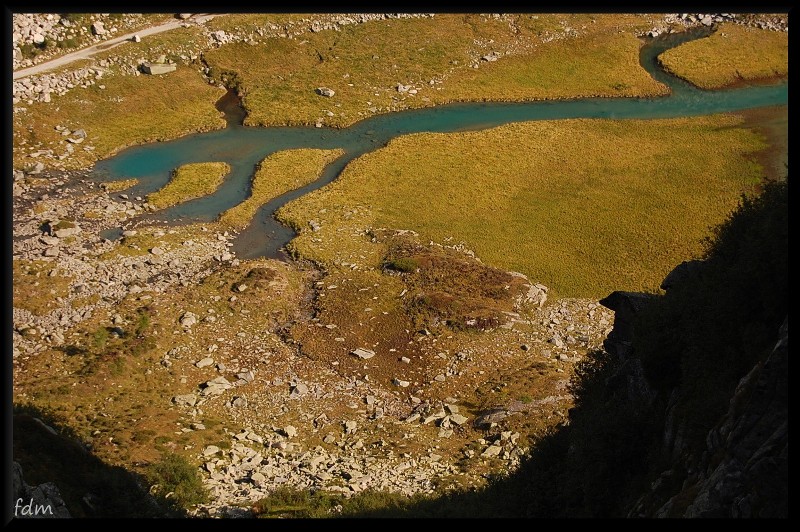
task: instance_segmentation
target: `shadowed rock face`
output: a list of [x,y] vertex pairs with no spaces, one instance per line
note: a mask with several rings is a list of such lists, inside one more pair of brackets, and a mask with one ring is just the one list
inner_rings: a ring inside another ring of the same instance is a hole
[[14,516],[18,518],[67,518],[71,516],[57,486],[51,482],[44,483],[37,486],[30,486],[24,482],[21,466],[17,462],[13,462],[12,486],[15,505]]
[[[706,436],[706,448],[699,456],[688,451],[681,433],[682,421],[672,407],[681,394],[680,386],[672,391],[667,406],[668,416],[664,427],[663,448],[672,458],[672,465],[659,476],[630,509],[630,517],[703,517],[772,518],[788,516],[788,315],[778,331],[776,345],[741,379],[730,401],[728,410]],[[641,370],[641,363],[631,347],[634,334],[633,326],[637,313],[651,302],[653,295],[627,292],[614,292],[599,302],[615,312],[614,328],[603,344],[606,349],[624,362],[606,386],[626,388],[627,401],[635,405],[649,405],[656,395]],[[661,288],[669,290],[689,277],[702,275],[702,261],[692,261],[680,265],[667,276]]]
[[[708,517],[731,518],[779,518],[788,516],[788,316],[780,328],[778,341],[767,357],[756,365],[740,382],[732,398],[727,412],[706,436],[706,449],[695,465],[677,457],[672,468],[664,471],[632,507],[629,517]],[[673,456],[682,456],[679,439],[672,437],[677,451]]]
[[[707,446],[696,481],[689,485],[673,499],[680,497],[684,492],[698,491],[683,513],[684,517],[788,517],[788,316],[781,327],[778,342],[763,364],[757,365],[740,383],[731,401],[729,410],[718,425],[707,435]],[[665,506],[673,504],[671,499]]]

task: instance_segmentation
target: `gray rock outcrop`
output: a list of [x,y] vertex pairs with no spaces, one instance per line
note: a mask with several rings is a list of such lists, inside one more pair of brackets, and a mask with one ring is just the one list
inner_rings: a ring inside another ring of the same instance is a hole
[[24,480],[21,465],[15,461],[12,465],[12,487],[15,504],[13,514],[15,518],[69,518],[71,515],[65,503],[57,486],[52,481],[35,486],[29,486]]

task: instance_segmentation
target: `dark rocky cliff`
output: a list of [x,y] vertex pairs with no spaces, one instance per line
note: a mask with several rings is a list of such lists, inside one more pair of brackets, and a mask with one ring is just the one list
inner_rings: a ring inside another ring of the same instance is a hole
[[[672,466],[661,473],[630,511],[629,517],[788,517],[788,315],[780,329],[775,347],[763,361],[759,361],[741,381],[730,401],[729,409],[707,436],[705,450],[698,456],[688,451],[680,439],[680,419],[672,419],[664,431],[663,449],[676,457]],[[640,380],[638,387],[647,388],[646,382]]]
[[[775,336],[773,347],[765,351],[739,382],[729,399],[727,410],[706,434],[703,445],[697,446],[697,437],[691,438],[685,408],[681,408],[689,392],[680,385],[659,389],[647,378],[642,361],[634,347],[639,314],[659,299],[651,294],[615,292],[600,302],[615,311],[615,324],[603,347],[620,362],[608,385],[625,390],[626,401],[641,411],[651,409],[663,415],[663,427],[659,454],[668,464],[629,509],[628,517],[712,517],[761,518],[788,517],[788,470],[789,448],[788,421],[788,384],[789,328],[787,315]],[[705,264],[699,261],[682,264],[668,276],[662,286],[667,291],[692,279],[701,282]]]

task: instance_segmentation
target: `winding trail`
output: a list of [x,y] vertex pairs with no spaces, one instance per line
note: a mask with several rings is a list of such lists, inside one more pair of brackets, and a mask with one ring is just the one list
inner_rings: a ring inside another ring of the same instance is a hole
[[202,24],[221,14],[194,14],[186,19],[178,19],[113,38],[103,42],[61,56],[34,66],[14,71],[13,80],[20,79],[45,72],[68,64],[81,59],[85,59],[100,51],[105,51],[131,39],[136,35],[143,37],[172,30],[180,27],[186,23]]

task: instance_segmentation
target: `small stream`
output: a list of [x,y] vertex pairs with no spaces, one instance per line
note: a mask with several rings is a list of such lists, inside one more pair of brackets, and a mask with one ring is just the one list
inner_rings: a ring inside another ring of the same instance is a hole
[[[450,132],[485,129],[515,122],[580,118],[649,119],[694,116],[788,104],[788,83],[749,86],[730,90],[705,91],[669,74],[658,66],[656,57],[666,49],[709,34],[710,29],[702,28],[688,32],[663,35],[649,41],[641,50],[640,62],[652,77],[670,87],[671,95],[655,98],[587,98],[516,103],[462,103],[383,114],[363,120],[345,129],[306,127],[246,127],[242,125],[244,114],[235,95],[229,92],[216,105],[226,115],[226,129],[188,135],[172,141],[136,146],[96,164],[94,176],[98,181],[138,178],[140,183],[126,192],[132,196],[144,196],[161,188],[169,181],[172,170],[187,163],[223,161],[231,165],[231,171],[221,186],[212,194],[153,213],[146,214],[128,222],[162,221],[174,224],[216,220],[219,214],[245,200],[250,195],[250,183],[257,164],[267,156],[278,151],[297,148],[343,149],[345,153],[326,167],[317,181],[273,199],[259,209],[250,225],[235,238],[232,249],[239,258],[285,258],[283,248],[296,234],[274,218],[275,211],[283,205],[333,181],[351,160],[384,146],[396,136],[424,132]],[[104,231],[102,237],[113,239],[121,237],[121,228]]]

